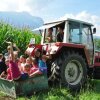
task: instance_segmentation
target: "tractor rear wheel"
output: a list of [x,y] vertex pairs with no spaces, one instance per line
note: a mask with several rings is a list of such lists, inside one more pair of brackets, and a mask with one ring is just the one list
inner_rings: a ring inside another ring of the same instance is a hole
[[87,74],[87,69],[86,64],[84,58],[82,58],[82,56],[78,54],[73,53],[73,54],[68,55],[61,68],[61,82],[64,86],[68,86],[70,89],[75,90],[79,90],[84,84],[86,80]]
[[51,68],[52,68],[51,72],[52,70],[52,75],[53,79],[60,80],[60,84],[61,82],[63,86],[67,86],[68,87],[72,90],[79,90],[84,84],[86,80],[87,74],[87,68],[86,63],[84,59],[81,55],[78,54],[73,52],[74,53],[69,53],[70,52],[66,53],[62,53],[62,55],[57,58],[55,62],[54,61]]

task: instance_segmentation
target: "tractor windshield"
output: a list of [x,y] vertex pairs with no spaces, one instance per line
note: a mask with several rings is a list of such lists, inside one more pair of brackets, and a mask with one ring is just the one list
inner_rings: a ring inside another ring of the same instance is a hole
[[74,43],[80,44],[84,44],[88,46],[90,49],[93,45],[92,43],[92,39],[91,35],[92,37],[91,33],[92,34],[91,30],[91,26],[87,25],[77,22],[70,22],[69,25],[69,31],[70,37],[69,38],[69,42]]
[[93,42],[92,35],[91,26],[89,25],[77,22],[69,22],[69,36],[70,34],[69,38],[69,42],[77,44],[84,44],[87,50],[88,52],[89,50],[89,55],[91,58],[91,63],[93,60],[93,49],[94,49],[93,45],[94,47]]

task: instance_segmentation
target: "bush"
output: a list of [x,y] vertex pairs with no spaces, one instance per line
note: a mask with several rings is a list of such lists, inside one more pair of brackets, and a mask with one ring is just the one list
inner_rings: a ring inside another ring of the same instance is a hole
[[12,41],[10,42],[16,43],[16,44],[20,49],[21,51],[21,53],[22,55],[25,51],[27,47],[27,45],[28,45],[31,38],[35,38],[36,40],[36,44],[40,43],[41,37],[40,35],[34,33],[30,30],[27,28],[19,29],[8,24],[1,21],[0,24],[0,51],[1,53],[5,53],[6,51],[7,46],[6,41]]

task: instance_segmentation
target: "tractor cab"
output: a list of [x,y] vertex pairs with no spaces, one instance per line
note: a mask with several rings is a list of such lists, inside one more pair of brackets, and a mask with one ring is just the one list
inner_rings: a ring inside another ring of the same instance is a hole
[[91,37],[92,39],[91,33],[92,35],[92,30],[91,26],[93,26],[92,24],[85,22],[77,20],[71,19],[68,18],[68,19],[60,21],[53,22],[44,24],[43,26],[36,29],[34,30],[42,30],[42,39],[41,44],[47,43],[46,38],[48,35],[48,29],[51,28],[53,29],[53,33],[52,31],[53,35],[52,33],[53,41],[51,42],[57,42],[57,36],[56,38],[58,31],[58,27],[63,27],[64,37],[62,42],[65,43],[70,43],[83,44],[87,44],[87,42],[91,42],[92,41]]
[[[56,42],[60,42],[57,40],[57,36],[59,32],[58,28],[61,27],[63,31],[63,38],[61,42],[59,43],[67,44],[65,43],[69,44],[73,44],[74,46],[74,44],[79,46],[83,45],[86,50],[87,50],[88,54],[87,58],[88,57],[90,57],[90,61],[88,61],[91,65],[93,64],[94,54],[94,48],[93,37],[93,33],[96,32],[95,28],[93,32],[92,27],[93,25],[90,23],[88,23],[83,21],[67,18],[66,20],[62,20],[54,22],[48,23],[46,23],[42,26],[36,29],[37,30],[41,30],[42,32],[42,37],[41,44],[44,45],[45,50],[47,50],[47,46],[48,44],[49,48],[50,46],[54,52],[55,51],[57,51],[57,49],[56,46],[54,45],[58,43]],[[52,41],[48,41],[48,37],[49,35],[48,31],[51,27],[52,29],[52,33],[50,34],[52,38]],[[53,49],[54,47],[56,50],[54,48],[54,50]]]

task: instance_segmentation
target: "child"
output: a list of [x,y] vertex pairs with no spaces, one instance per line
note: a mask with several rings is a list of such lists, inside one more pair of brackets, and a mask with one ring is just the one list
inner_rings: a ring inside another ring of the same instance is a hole
[[24,55],[21,55],[19,60],[19,64],[18,65],[21,72],[23,72],[25,63],[26,63],[26,59]]
[[24,68],[22,73],[21,71],[21,76],[20,80],[24,80],[28,78],[30,73],[30,64],[25,63]]
[[32,64],[33,66],[30,71],[30,76],[34,76],[38,74],[42,74],[39,69],[38,64],[36,58],[32,58]]
[[0,53],[0,75],[3,71],[6,72],[7,68],[6,63],[5,65],[5,61],[3,61],[3,54]]
[[36,60],[36,58],[32,58],[32,67],[30,73],[32,73],[36,70],[39,69],[38,64]]
[[10,47],[10,51],[9,64],[9,68],[7,70],[7,79],[10,80],[18,80],[21,76],[21,72],[19,71],[18,64],[15,60],[15,59],[13,51],[13,46],[11,42],[7,42],[9,43],[11,48]]
[[21,55],[20,58],[20,63],[25,64],[26,63],[26,59],[24,55]]
[[[2,72],[0,76],[1,78],[5,78],[6,80],[7,74],[7,69],[9,65],[9,59],[7,58],[6,57],[5,62],[6,67],[5,71]],[[3,67],[4,67],[4,66],[3,65]]]
[[32,68],[32,59],[33,58],[29,57],[26,59],[26,62],[28,65],[29,63]]
[[1,53],[0,53],[0,60],[1,62],[3,58],[3,54]]
[[30,64],[27,64],[27,62],[24,66],[23,73],[27,73],[29,76],[30,72],[30,68],[31,70]]
[[44,54],[42,57],[42,60],[39,60],[39,68],[42,73],[47,73],[47,67],[46,62],[47,58]]

